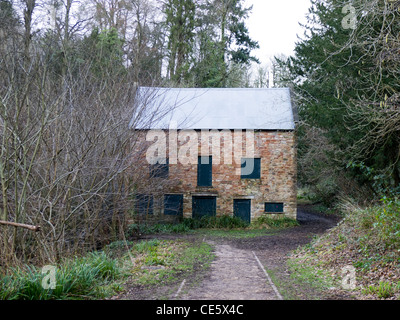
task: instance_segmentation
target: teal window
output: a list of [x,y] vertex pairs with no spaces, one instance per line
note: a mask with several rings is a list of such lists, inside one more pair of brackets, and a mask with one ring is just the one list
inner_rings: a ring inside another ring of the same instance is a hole
[[211,187],[212,185],[212,157],[210,156],[204,157],[200,156],[198,159],[198,174],[197,176],[198,186],[203,187]]
[[242,158],[241,167],[241,179],[260,179],[261,177],[261,159],[259,158]]
[[216,197],[198,196],[196,196],[192,198],[192,217],[196,219],[201,218],[205,216],[216,216]]
[[173,195],[169,194],[171,195],[165,195],[164,198],[164,215],[177,216],[183,216],[183,195]]
[[282,203],[265,203],[265,212],[268,213],[284,213],[284,204]]
[[137,214],[142,215],[153,215],[153,196],[151,195],[140,194],[136,195],[136,210]]
[[169,175],[169,159],[167,158],[165,164],[161,163],[157,163],[153,165],[150,165],[150,177],[154,178],[158,178],[167,179]]

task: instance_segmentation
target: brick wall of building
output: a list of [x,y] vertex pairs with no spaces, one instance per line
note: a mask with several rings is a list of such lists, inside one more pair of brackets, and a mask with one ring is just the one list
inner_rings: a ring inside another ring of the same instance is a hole
[[[197,187],[197,163],[183,165],[178,159],[177,164],[169,164],[169,178],[174,181],[172,188],[164,189],[165,193],[184,194],[184,204],[183,211],[184,217],[192,217],[192,196],[217,196],[217,215],[233,215],[233,199],[251,199],[251,220],[257,218],[265,214],[265,202],[284,203],[284,215],[293,218],[297,217],[296,188],[296,159],[295,136],[294,132],[290,131],[279,132],[275,131],[263,131],[253,132],[254,146],[254,158],[261,158],[261,178],[253,180],[241,179],[241,157],[247,158],[245,147],[247,140],[245,131],[240,134],[232,132],[231,137],[233,142],[232,147],[231,160],[224,155],[225,149],[224,139],[221,140],[220,149],[220,160],[218,165],[218,154],[213,153],[211,139],[209,139],[209,148],[202,146],[202,134],[197,132],[199,138],[198,151],[198,156],[213,156],[212,177],[212,187]],[[179,132],[178,157],[180,148],[185,145],[184,132]],[[238,151],[242,146],[242,156]],[[241,134],[242,139],[238,139]],[[169,154],[169,148],[166,153]]]

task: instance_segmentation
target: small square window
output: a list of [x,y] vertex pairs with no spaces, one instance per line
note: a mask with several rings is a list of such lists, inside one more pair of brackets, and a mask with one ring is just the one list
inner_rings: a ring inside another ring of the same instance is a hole
[[265,212],[268,213],[284,213],[284,204],[282,203],[265,203]]
[[176,216],[183,216],[183,195],[165,195],[164,198],[164,213],[165,215]]
[[217,197],[209,196],[194,196],[192,199],[192,217],[195,219],[201,218],[205,216],[216,216],[217,201]]
[[150,177],[153,178],[160,178],[167,179],[169,176],[169,160],[167,157],[166,162],[167,163],[160,163],[160,162],[153,165],[150,165]]
[[261,177],[261,159],[259,158],[242,158],[241,169],[241,179],[260,179]]
[[138,194],[136,196],[136,213],[140,215],[153,215],[153,197],[152,195]]

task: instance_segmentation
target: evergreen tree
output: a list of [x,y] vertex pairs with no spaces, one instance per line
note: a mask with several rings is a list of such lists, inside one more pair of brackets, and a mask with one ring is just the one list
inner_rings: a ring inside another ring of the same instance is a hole
[[[383,133],[381,129],[386,126],[383,119],[388,120],[388,110],[381,110],[386,100],[396,105],[396,95],[398,91],[398,59],[393,60],[393,50],[398,47],[397,33],[398,13],[394,4],[372,0],[366,1],[353,1],[350,8],[348,2],[341,0],[312,0],[304,38],[297,43],[294,56],[287,60],[279,59],[275,61],[278,67],[290,70],[290,74],[283,81],[292,85],[294,90],[302,124],[299,130],[299,150],[300,166],[306,161],[314,169],[307,171],[320,176],[317,180],[327,179],[326,172],[335,168],[334,177],[337,192],[340,188],[338,184],[338,176],[346,172],[358,181],[373,187],[378,176],[385,174],[387,180],[393,187],[399,184],[399,135],[394,124],[389,132]],[[319,152],[315,152],[315,141],[309,141],[311,131],[320,135],[319,142],[325,146]],[[389,63],[384,63],[383,55],[391,58]],[[300,176],[304,182],[310,182],[310,177]],[[299,170],[301,176],[307,170]],[[374,178],[370,174],[375,171]]]
[[165,6],[166,24],[169,38],[168,43],[169,58],[168,69],[169,79],[179,84],[185,79],[190,65],[190,55],[193,49],[193,44],[195,21],[195,12],[196,6],[193,0],[168,0]]
[[0,30],[3,30],[2,31],[6,29],[15,28],[18,24],[18,18],[10,0],[0,0]]
[[239,65],[247,66],[253,61],[258,63],[258,59],[251,55],[251,51],[259,47],[258,43],[250,38],[249,32],[246,26],[245,21],[248,17],[252,7],[244,8],[244,0],[210,0],[202,2],[198,6],[198,13],[196,21],[197,41],[195,60],[191,72],[195,86],[202,87],[225,87],[232,83],[229,79],[229,72],[237,72]]

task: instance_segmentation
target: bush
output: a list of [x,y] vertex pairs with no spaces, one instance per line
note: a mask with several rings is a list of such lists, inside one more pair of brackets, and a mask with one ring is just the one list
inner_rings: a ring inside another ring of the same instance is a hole
[[188,218],[183,220],[182,224],[188,228],[188,229],[193,230],[201,228],[203,228],[203,224],[201,220],[199,219]]
[[[221,216],[204,216],[199,219],[188,218],[183,220],[180,224],[157,224],[153,225],[141,224],[134,224],[128,228],[128,237],[129,235],[129,230],[132,228],[136,230],[140,230],[141,234],[184,233],[192,231],[190,230],[203,229],[241,229],[248,228],[250,224],[239,218],[226,215]],[[264,216],[255,221],[250,225],[258,227],[262,226],[272,228],[287,228],[300,225],[295,219],[285,217],[275,218]]]
[[226,215],[222,215],[224,216],[215,217],[211,217],[205,216],[200,219],[200,228],[205,228],[224,229],[245,228],[249,226],[249,224],[243,220],[237,217],[233,217]]
[[359,218],[362,226],[370,231],[371,240],[374,239],[380,246],[384,245],[384,249],[400,249],[400,201],[396,199],[396,200],[384,198],[383,201],[383,205],[370,208],[360,212],[358,216],[353,217],[355,218]]
[[131,239],[135,239],[139,238],[142,233],[143,235],[143,230],[141,230],[141,226],[143,226],[143,225],[135,223],[129,225],[126,232],[126,236]]

